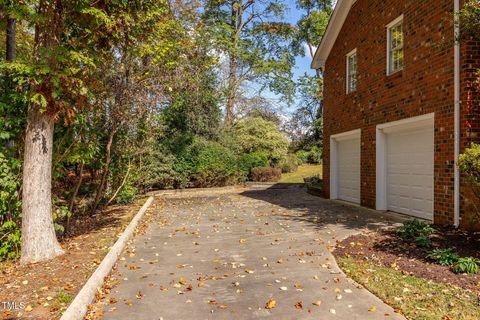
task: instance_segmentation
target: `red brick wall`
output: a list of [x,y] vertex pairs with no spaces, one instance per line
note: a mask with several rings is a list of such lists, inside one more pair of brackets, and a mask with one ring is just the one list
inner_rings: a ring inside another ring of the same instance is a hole
[[[378,124],[384,123],[435,112],[435,156],[434,173],[435,223],[453,223],[454,161],[453,145],[454,139],[454,91],[453,16],[453,0],[422,1],[414,0],[358,0],[353,6],[326,63],[325,69],[324,92],[325,96],[324,121],[324,180],[326,196],[329,196],[329,142],[331,135],[361,128],[362,132],[361,177],[361,204],[375,209],[376,161],[375,131]],[[390,76],[386,76],[386,60],[387,34],[385,26],[403,14],[405,58],[403,70]],[[345,90],[346,54],[357,47],[358,71],[357,92],[346,95]],[[465,134],[463,143],[467,144]]]

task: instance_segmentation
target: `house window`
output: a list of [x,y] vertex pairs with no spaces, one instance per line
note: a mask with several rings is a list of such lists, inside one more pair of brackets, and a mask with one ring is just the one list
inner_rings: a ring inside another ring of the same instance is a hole
[[387,51],[388,55],[387,60],[387,74],[391,74],[396,72],[402,70],[404,65],[404,47],[403,24],[403,16],[401,16],[395,20],[387,26],[387,44],[388,46]]
[[346,59],[347,63],[346,77],[347,81],[347,93],[350,93],[356,91],[357,85],[357,50],[355,49],[348,54]]

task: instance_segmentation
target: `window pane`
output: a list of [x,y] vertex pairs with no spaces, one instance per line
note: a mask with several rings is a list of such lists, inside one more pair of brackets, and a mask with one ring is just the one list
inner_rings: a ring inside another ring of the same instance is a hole
[[348,57],[348,92],[351,92],[356,90],[357,76],[357,57],[356,53],[354,53]]
[[389,36],[390,40],[389,47],[389,73],[394,72],[399,70],[403,68],[404,57],[403,46],[403,29],[401,23],[389,29]]

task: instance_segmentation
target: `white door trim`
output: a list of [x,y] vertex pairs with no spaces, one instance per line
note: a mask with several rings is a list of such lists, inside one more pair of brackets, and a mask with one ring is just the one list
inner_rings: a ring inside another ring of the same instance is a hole
[[388,207],[387,198],[387,144],[386,134],[398,131],[408,130],[414,128],[418,128],[431,125],[434,126],[434,113],[430,113],[424,115],[387,123],[378,125],[376,129],[376,209],[385,211]]
[[358,129],[330,136],[330,199],[334,200],[338,198],[338,142],[352,139],[361,138],[361,129]]

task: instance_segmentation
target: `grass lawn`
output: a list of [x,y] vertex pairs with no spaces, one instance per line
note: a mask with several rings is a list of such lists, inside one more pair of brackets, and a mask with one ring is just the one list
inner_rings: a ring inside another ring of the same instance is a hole
[[316,175],[320,175],[321,178],[322,176],[322,165],[316,165],[306,164],[298,167],[298,170],[295,172],[283,174],[281,180],[278,182],[285,183],[303,183],[304,178]]
[[480,319],[480,298],[474,293],[445,284],[435,282],[417,277],[406,275],[392,268],[379,266],[374,264],[355,260],[351,258],[340,258],[338,261],[340,267],[344,270],[346,274],[357,282],[361,284],[374,294],[410,319],[421,320],[468,320]]

